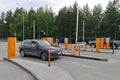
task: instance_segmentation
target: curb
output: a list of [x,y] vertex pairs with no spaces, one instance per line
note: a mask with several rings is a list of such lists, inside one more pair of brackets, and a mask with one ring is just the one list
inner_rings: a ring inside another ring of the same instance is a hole
[[65,54],[61,54],[64,56],[77,58],[87,59],[100,61],[106,61],[107,63],[108,59],[106,59],[102,58],[104,59],[100,58],[91,57],[81,56],[77,56]]
[[109,52],[98,52],[94,51],[82,50],[84,52],[89,52],[100,53],[109,54],[113,54],[115,53]]
[[35,78],[35,80],[40,80],[36,75],[29,70],[24,67],[21,65],[9,59],[4,57],[3,59],[12,63],[16,65],[21,68],[27,72]]

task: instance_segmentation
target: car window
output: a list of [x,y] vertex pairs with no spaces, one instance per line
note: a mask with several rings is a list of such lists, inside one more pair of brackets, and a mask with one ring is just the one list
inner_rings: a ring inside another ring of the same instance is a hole
[[26,45],[32,45],[32,42],[30,41],[24,41],[23,44]]
[[38,44],[36,42],[32,41],[32,46],[37,46]]
[[41,46],[50,46],[49,42],[43,40],[39,40],[38,42],[40,45]]

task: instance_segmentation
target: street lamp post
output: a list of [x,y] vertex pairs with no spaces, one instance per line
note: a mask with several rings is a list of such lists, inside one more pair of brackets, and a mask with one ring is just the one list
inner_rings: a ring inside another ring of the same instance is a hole
[[23,12],[23,41],[24,39],[24,10]]
[[33,39],[35,39],[35,19],[33,22]]
[[120,31],[120,24],[119,26],[119,33]]
[[79,10],[77,6],[77,11],[76,23],[76,43],[77,45],[78,33],[78,21],[79,11],[78,10]]
[[85,21],[83,21],[83,41],[84,43],[85,31]]

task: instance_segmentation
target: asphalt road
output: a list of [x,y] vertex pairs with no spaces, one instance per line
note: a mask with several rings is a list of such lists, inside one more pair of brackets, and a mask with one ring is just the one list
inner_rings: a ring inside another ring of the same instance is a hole
[[[54,60],[52,60],[51,65],[53,66],[57,66],[62,68],[69,72],[74,78],[76,80],[119,80],[120,76],[119,77],[120,73],[120,68],[119,70],[120,64],[120,60],[117,60],[117,59],[113,61],[106,62],[102,62],[90,60],[81,59],[66,57],[62,57],[62,58]],[[29,57],[31,56],[23,58],[18,56],[18,58],[30,61],[33,61],[45,64],[47,64],[47,62],[45,61],[43,61],[36,57]]]
[[[82,59],[67,57],[62,57],[59,59],[52,60],[51,64],[52,66],[56,66],[60,67],[64,69],[72,75],[75,80],[119,80],[120,78],[120,68],[119,70],[120,66],[120,51],[119,49],[115,51],[118,53],[112,54],[107,54],[99,53],[101,54],[97,53],[98,54],[87,52],[89,53],[85,52],[81,54],[87,54],[85,55],[90,54],[95,56],[99,56],[108,58],[109,61],[108,62],[100,61],[96,61],[92,60]],[[19,56],[18,47],[17,49],[17,58],[26,60],[31,61],[39,62],[40,63],[47,64],[47,62],[45,61],[43,61],[37,57],[21,57]],[[6,52],[5,48],[2,52],[2,54],[3,52],[5,57]]]

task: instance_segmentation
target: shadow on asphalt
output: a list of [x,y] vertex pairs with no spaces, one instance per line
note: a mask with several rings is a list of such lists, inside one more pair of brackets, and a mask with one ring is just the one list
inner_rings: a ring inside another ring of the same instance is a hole
[[[30,56],[23,57],[19,56],[16,57],[20,59],[27,60],[36,62],[40,61],[41,62],[49,62],[47,61],[43,61],[40,57],[32,56],[28,55]],[[61,56],[60,58],[55,58],[50,60],[53,62],[61,59]]]

